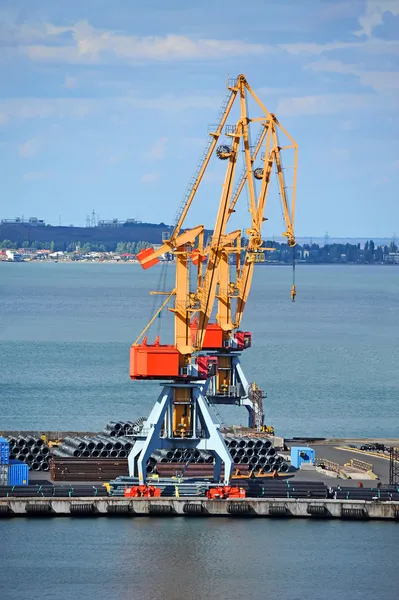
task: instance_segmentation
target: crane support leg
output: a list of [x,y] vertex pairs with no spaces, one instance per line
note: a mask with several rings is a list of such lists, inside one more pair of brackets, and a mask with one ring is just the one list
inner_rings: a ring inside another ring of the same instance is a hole
[[225,485],[229,483],[233,466],[233,461],[227,448],[222,435],[220,432],[219,425],[214,422],[211,415],[208,402],[204,396],[200,394],[197,399],[199,408],[206,428],[208,437],[207,450],[212,451],[215,457],[215,465],[214,476],[215,480],[220,480],[222,461],[225,465],[224,480]]
[[[171,388],[164,388],[144,425],[144,431],[148,430],[146,438],[141,440],[137,440],[130,453],[128,458],[129,472],[130,476],[134,476],[135,472],[138,470],[140,484],[144,484],[145,478],[147,461],[154,450],[159,449],[159,442],[160,432],[171,397]],[[136,470],[136,458],[139,454],[139,456]]]
[[[209,404],[204,394],[204,383],[185,386],[172,384],[165,386],[143,427],[142,437],[137,439],[129,455],[128,461],[129,467],[129,474],[132,478],[138,475],[140,484],[144,484],[146,480],[146,467],[148,459],[155,450],[177,448],[203,450],[212,453],[215,458],[214,479],[220,482],[222,462],[224,466],[224,483],[228,484],[232,472],[233,462],[226,446],[218,424],[213,420]],[[191,434],[183,437],[177,436],[171,422],[175,409],[174,402],[176,389],[183,390],[189,390],[192,401],[192,410],[193,420]]]

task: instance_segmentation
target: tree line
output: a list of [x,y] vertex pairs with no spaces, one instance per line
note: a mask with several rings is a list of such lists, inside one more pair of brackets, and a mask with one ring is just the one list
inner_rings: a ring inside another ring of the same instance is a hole
[[[398,247],[394,240],[388,245],[376,245],[373,240],[368,240],[362,248],[360,244],[341,244],[337,243],[324,245],[310,244],[296,245],[295,250],[295,257],[302,262],[311,263],[351,263],[370,264],[387,262],[390,254],[398,252]],[[152,245],[146,241],[130,242],[86,242],[82,244],[78,242],[66,242],[61,249],[54,241],[42,242],[34,242],[23,241],[19,243],[14,243],[9,240],[3,240],[0,244],[0,248],[31,248],[37,250],[61,250],[72,253],[78,249],[79,253],[98,252],[115,252],[119,254],[136,254],[146,248]],[[264,243],[265,247],[274,247],[274,251],[266,252],[266,262],[288,263],[292,262],[294,250],[286,244],[269,240]],[[245,238],[241,241],[245,246]]]

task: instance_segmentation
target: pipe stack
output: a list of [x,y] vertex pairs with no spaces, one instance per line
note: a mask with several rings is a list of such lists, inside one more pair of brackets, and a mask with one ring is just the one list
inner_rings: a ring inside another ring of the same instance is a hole
[[130,438],[120,437],[116,438],[103,435],[98,435],[93,437],[86,436],[78,437],[66,437],[64,441],[53,451],[53,456],[60,458],[72,457],[77,458],[124,458],[126,459],[135,441]]
[[104,434],[111,437],[116,437],[133,436],[137,435],[141,432],[144,423],[146,419],[145,417],[140,417],[134,421],[108,421],[104,429]]
[[278,455],[269,438],[233,437],[225,436],[225,442],[232,458],[239,467],[243,465],[249,465],[251,469],[258,470],[262,469],[262,472],[269,473],[275,470],[281,473],[285,473],[289,471],[289,466],[282,455]]
[[9,459],[16,459],[23,462],[28,465],[31,470],[36,471],[49,471],[49,464],[50,450],[42,438],[26,436],[26,437],[20,436],[16,438],[8,438],[10,449]]
[[82,481],[86,482],[95,481],[108,481],[120,475],[128,475],[128,463],[126,458],[122,459],[113,460],[109,458],[98,459],[88,458],[89,459],[69,457],[64,458],[58,457],[50,458],[50,466],[51,478],[56,481],[70,481],[77,482]]

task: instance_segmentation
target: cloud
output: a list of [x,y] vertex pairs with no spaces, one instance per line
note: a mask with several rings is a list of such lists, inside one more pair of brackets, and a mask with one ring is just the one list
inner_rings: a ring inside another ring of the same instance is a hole
[[294,55],[301,55],[316,56],[340,50],[355,50],[369,54],[396,54],[399,50],[399,41],[395,40],[371,39],[355,42],[341,42],[313,43],[298,43],[280,44],[279,48],[288,53]]
[[355,35],[360,36],[370,36],[375,28],[383,23],[384,14],[388,12],[395,16],[399,16],[399,0],[367,0],[364,14],[359,17],[358,20],[361,29],[355,32]]
[[[315,56],[340,50],[357,50],[378,53],[394,53],[399,47],[399,41],[371,39],[355,41],[333,41],[325,43],[302,43],[272,44],[253,43],[245,40],[233,39],[209,39],[170,34],[162,36],[138,36],[94,27],[86,21],[80,21],[67,26],[56,26],[50,23],[3,26],[0,40],[7,55],[12,53],[28,57],[31,61],[94,65],[122,61],[135,64],[144,64],[154,62],[233,59],[237,57],[260,57],[267,54],[286,53],[293,55],[302,55]],[[389,0],[376,4],[385,5]],[[396,15],[396,7],[391,12]],[[399,0],[391,0],[396,4]]]
[[[196,39],[181,35],[151,36],[136,36],[95,28],[85,21],[80,21],[73,25],[60,27],[47,23],[41,28],[34,27],[30,31],[27,27],[23,32],[19,31],[16,37],[21,45],[20,52],[35,61],[50,61],[70,63],[95,64],[108,61],[116,57],[131,61],[138,61],[142,60],[159,61],[216,59],[231,58],[237,56],[255,56],[264,54],[268,48],[264,45],[238,40],[206,39]],[[35,40],[45,43],[31,43]]]
[[77,87],[77,80],[75,77],[68,75],[66,75],[64,81],[63,87],[68,89],[72,89]]
[[155,159],[163,159],[165,156],[166,147],[168,139],[164,137],[160,137],[160,138],[156,140],[152,147],[150,151],[150,156]]
[[321,60],[310,64],[306,67],[316,72],[324,72],[353,75],[359,78],[359,83],[364,86],[372,87],[375,91],[379,92],[399,89],[399,71],[366,71],[353,64],[345,64],[338,60]]
[[277,114],[285,116],[306,116],[331,115],[352,110],[357,110],[371,107],[375,100],[374,96],[366,94],[331,94],[286,98],[281,100],[278,105]]
[[29,140],[22,144],[19,149],[19,155],[23,158],[30,158],[36,156],[40,151],[42,147],[42,141],[38,138],[33,138]]
[[93,115],[101,115],[106,114],[111,117],[117,113],[122,114],[131,114],[134,109],[179,112],[185,110],[192,110],[213,109],[220,105],[221,96],[205,95],[186,95],[164,94],[160,96],[144,97],[133,95],[122,97],[90,98],[70,98],[66,97],[50,98],[15,98],[0,101],[0,122],[6,123],[12,119],[20,119],[83,118]]
[[14,98],[0,101],[0,113],[5,121],[12,119],[25,119],[48,118],[57,117],[61,118],[72,117],[83,117],[89,114],[94,108],[96,104],[96,100],[80,98],[79,99],[63,98]]
[[23,174],[23,180],[28,181],[40,181],[49,179],[51,176],[51,172],[49,171],[31,171],[33,172],[28,172]]
[[140,179],[141,182],[145,184],[149,184],[154,183],[159,180],[160,174],[156,172],[150,172],[143,174]]

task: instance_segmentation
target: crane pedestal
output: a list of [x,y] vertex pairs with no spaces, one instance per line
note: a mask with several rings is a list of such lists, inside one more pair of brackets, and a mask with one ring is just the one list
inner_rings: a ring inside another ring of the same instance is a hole
[[219,352],[215,355],[219,366],[216,375],[210,378],[207,390],[207,398],[211,404],[216,404],[245,406],[248,412],[248,428],[260,429],[264,424],[263,403],[263,394],[256,384],[249,384],[240,363],[240,353],[234,352],[227,353]]
[[171,383],[165,385],[144,426],[140,436],[136,441],[128,457],[129,473],[131,477],[139,477],[140,484],[144,484],[146,480],[146,467],[148,459],[155,450],[168,449],[191,449],[208,451],[215,457],[214,476],[215,481],[220,481],[222,467],[224,463],[224,473],[223,480],[226,485],[230,481],[233,462],[220,431],[220,426],[213,418],[210,405],[206,397],[207,381],[191,383]]

